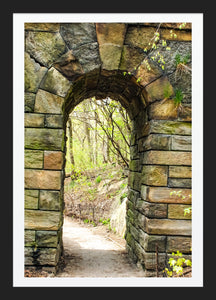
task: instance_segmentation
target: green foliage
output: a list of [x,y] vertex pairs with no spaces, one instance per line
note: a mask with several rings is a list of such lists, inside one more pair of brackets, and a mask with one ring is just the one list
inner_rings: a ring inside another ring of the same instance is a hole
[[104,225],[109,225],[110,223],[110,218],[106,219],[104,219],[100,218],[99,221],[101,223]]
[[122,194],[120,198],[122,200],[127,197],[127,193],[126,192]]
[[180,105],[183,99],[183,94],[181,90],[180,89],[176,89],[175,92],[175,97],[173,99],[174,103],[176,106]]
[[100,174],[96,179],[96,183],[100,183],[101,181],[102,180]]
[[182,56],[178,53],[177,55],[176,53],[175,59],[176,67],[180,64],[186,65],[186,63],[187,65],[190,59],[190,54],[188,54],[184,56]]
[[169,263],[169,268],[165,268],[163,272],[165,272],[168,277],[172,277],[175,276],[179,277],[183,276],[183,271],[185,266],[192,267],[192,263],[191,260],[187,259],[186,259],[183,257],[181,252],[177,251],[175,254],[173,251],[172,256],[176,257],[176,259],[172,258],[174,257],[169,258],[168,265]]

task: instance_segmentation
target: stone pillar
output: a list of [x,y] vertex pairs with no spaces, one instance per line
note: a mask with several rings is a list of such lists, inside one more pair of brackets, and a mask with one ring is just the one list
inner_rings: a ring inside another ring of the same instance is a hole
[[[190,257],[191,251],[191,215],[184,213],[184,209],[191,207],[191,177],[192,173],[191,136],[191,120],[188,116],[187,111],[186,122],[183,117],[184,113],[175,106],[173,100],[159,101],[155,101],[155,97],[160,98],[161,85],[162,79],[151,84],[155,86],[149,87],[148,104],[145,112],[141,112],[133,119],[132,124],[131,155],[129,181],[129,189],[127,207],[127,224],[126,237],[128,253],[135,263],[142,266],[145,271],[145,276],[156,276],[156,270],[158,267],[160,273],[164,269],[169,258],[174,251],[179,251],[183,253],[185,257]],[[158,261],[156,261],[156,248],[158,252]]]

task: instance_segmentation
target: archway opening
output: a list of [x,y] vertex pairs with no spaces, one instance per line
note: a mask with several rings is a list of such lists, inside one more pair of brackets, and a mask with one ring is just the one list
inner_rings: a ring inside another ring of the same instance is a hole
[[[68,224],[68,217],[77,220],[90,226],[106,225],[107,230],[118,235],[117,239],[121,237],[125,241],[120,241],[119,246],[126,252],[126,247],[127,221],[129,217],[126,212],[128,208],[127,197],[129,192],[129,188],[136,188],[138,193],[140,193],[138,180],[141,170],[137,167],[141,158],[138,153],[137,140],[139,136],[138,132],[142,127],[136,126],[139,122],[144,124],[145,116],[144,104],[141,99],[141,91],[131,75],[127,74],[112,74],[108,72],[104,75],[100,75],[100,78],[97,77],[97,84],[94,94],[90,88],[86,85],[86,81],[92,83],[90,78],[94,78],[95,74],[89,75],[85,79],[81,78],[72,86],[65,103],[65,141],[66,149],[64,189],[64,221],[63,234],[63,242],[64,240],[64,230],[69,234],[67,228]],[[91,95],[91,99],[85,99],[84,96],[87,89],[87,95]],[[134,272],[135,265],[131,266],[131,271]],[[133,276],[141,276],[137,268],[137,275]],[[121,276],[127,276],[127,271],[124,275],[121,272]],[[81,96],[77,97],[77,91]],[[67,253],[65,257],[71,255]]]

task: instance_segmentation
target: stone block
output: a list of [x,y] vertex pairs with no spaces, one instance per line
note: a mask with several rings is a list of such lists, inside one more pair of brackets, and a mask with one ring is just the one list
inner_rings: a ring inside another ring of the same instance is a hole
[[73,81],[74,76],[80,75],[84,73],[83,69],[81,65],[75,57],[72,50],[69,50],[69,51],[61,56],[53,65],[59,72],[65,76],[68,80]]
[[[145,86],[150,83],[159,78],[162,74],[162,69],[159,67],[151,60],[146,57],[142,62],[138,68],[137,68],[135,76],[138,80],[139,78],[139,83],[143,86]],[[147,63],[150,67],[151,69],[150,71],[147,67]]]
[[[172,33],[171,34],[170,29],[167,29],[163,28],[160,30],[161,38],[162,39],[169,41],[190,41],[192,40],[192,36],[191,31],[179,30],[172,29]],[[175,34],[176,36],[176,37],[174,36]]]
[[39,209],[46,210],[60,210],[60,201],[61,203],[60,192],[58,191],[51,191],[41,190],[40,192],[39,205]]
[[87,44],[96,42],[97,40],[95,25],[94,23],[61,23],[60,26],[60,31],[61,35],[70,49],[74,49],[79,47],[84,44]]
[[162,187],[149,187],[148,190],[147,197],[147,201],[151,202],[162,203],[184,204],[191,204],[191,198],[190,196],[192,192],[191,189],[181,189],[182,192],[180,196],[174,194],[170,195],[171,191],[173,194],[174,190],[176,192],[178,191],[174,188]]
[[71,84],[61,73],[54,68],[50,68],[40,85],[40,88],[53,94],[57,95],[61,97],[65,97],[71,85]]
[[62,174],[60,171],[38,170],[29,169],[25,169],[25,188],[34,189],[47,189],[60,190],[61,186]]
[[141,181],[140,182],[141,177],[141,173],[137,172],[131,172],[131,170],[128,177],[128,181],[129,187],[137,191],[140,191]]
[[25,168],[30,168],[34,169],[34,168],[38,169],[42,169],[43,167],[43,151],[39,150],[26,150],[25,148]]
[[188,122],[169,121],[163,120],[151,120],[149,124],[148,133],[156,133],[172,135],[191,135],[192,133],[192,124]]
[[128,45],[124,45],[122,49],[120,66],[119,67],[120,70],[126,70],[131,72],[135,72],[134,71],[142,61],[145,55],[143,51],[140,49],[132,47]]
[[129,166],[129,170],[138,172],[139,170],[140,163],[139,159],[135,160],[130,160]]
[[140,198],[139,198],[137,202],[136,203],[136,209],[137,209],[146,216],[150,218],[166,218],[167,216],[167,204],[150,203],[145,201]]
[[128,44],[136,47],[140,47],[142,49],[147,48],[145,47],[149,48],[149,42],[154,36],[154,34],[156,30],[154,27],[141,27],[133,26],[133,25],[128,27],[126,35],[124,44]]
[[138,145],[133,145],[135,146],[130,146],[130,157],[133,161],[133,159],[138,159],[139,158],[138,149]]
[[38,266],[42,265],[55,266],[57,265],[58,258],[58,254],[59,250],[56,248],[37,248],[35,249],[31,247],[25,247],[25,265],[33,265]]
[[165,186],[167,185],[168,173],[168,167],[166,166],[148,165],[144,165],[143,167],[141,181],[142,184],[158,186]]
[[53,211],[32,210],[25,210],[25,219],[24,223],[25,225],[25,229],[38,230],[58,230],[62,224],[62,219],[61,212]]
[[24,235],[25,246],[31,247],[31,246],[35,245],[35,231],[33,230],[25,230]]
[[133,238],[137,241],[139,241],[139,231],[136,227],[131,224],[130,224],[129,228],[130,226],[130,232]]
[[191,220],[184,220],[164,219],[153,219],[145,218],[144,225],[144,231],[145,231],[149,234],[168,235],[190,236],[191,236],[192,232],[192,225]]
[[122,49],[123,48],[118,45],[108,44],[104,44],[99,46],[100,57],[102,62],[102,65],[104,69],[109,70],[118,69],[120,61]]
[[174,204],[168,204],[168,218],[171,219],[191,219],[191,213],[184,214],[184,210],[192,206],[190,205]]
[[25,48],[26,50],[30,55],[32,57],[42,65],[49,68],[53,62],[63,54],[66,50],[66,46],[64,41],[59,33],[43,32],[37,31],[39,32],[33,31],[27,31],[26,34],[26,41]]
[[192,176],[192,167],[184,166],[170,166],[169,169],[169,177],[176,178],[191,178]]
[[30,113],[25,113],[24,124],[25,127],[44,127],[44,115],[40,114]]
[[158,247],[158,251],[161,252],[165,252],[166,248],[166,236],[150,235],[146,233],[142,230],[140,228],[139,233],[139,242],[141,246],[142,246],[144,250],[148,252],[152,252],[156,251],[156,246]]
[[153,103],[149,106],[149,118],[152,119],[163,120],[176,119],[178,116],[178,110],[175,104],[174,103],[173,99],[169,99],[165,101],[162,101],[164,100],[157,102],[159,101],[157,101]]
[[81,65],[85,73],[92,71],[101,67],[101,63],[100,59],[98,43],[96,42],[92,43],[86,44],[81,45],[77,48],[73,50],[74,57],[75,56],[78,60]]
[[189,178],[169,178],[168,181],[168,186],[170,187],[183,188],[181,187],[186,188],[191,188],[192,186],[192,180]]
[[179,251],[183,253],[191,253],[192,241],[191,237],[186,237],[172,236],[168,236],[167,239],[167,252],[171,252],[170,253],[174,252]]
[[179,112],[179,120],[183,121],[187,121],[191,122],[192,120],[192,110],[191,106],[189,106],[183,105],[182,111],[181,109]]
[[60,28],[60,24],[58,23],[25,23],[25,30],[38,31],[43,31],[54,32],[58,32]]
[[25,209],[38,209],[38,205],[39,191],[37,190],[25,190]]
[[176,136],[176,135],[171,137],[171,149],[174,150],[188,151],[192,151],[192,137],[190,136]]
[[57,129],[37,128],[25,128],[25,148],[29,149],[42,150],[63,150],[64,146],[64,131],[61,129]]
[[35,104],[35,112],[45,113],[56,114],[61,114],[62,112],[62,106],[64,102],[64,98],[61,97],[53,94],[49,92],[39,89],[36,95]]
[[38,89],[40,83],[42,79],[46,73],[47,72],[47,68],[43,67],[40,66],[35,60],[31,58],[29,54],[25,52],[25,91],[28,92],[36,93]]
[[150,84],[146,86],[146,90],[148,95],[148,102],[152,103],[153,102],[157,100],[162,100],[166,98],[167,98],[166,93],[168,93],[170,98],[171,97],[174,96],[174,92],[173,88],[168,79],[166,76],[164,76],[154,81]]
[[62,170],[63,166],[63,152],[59,151],[44,151],[44,169]]
[[63,128],[63,115],[59,115],[49,114],[51,115],[46,115],[45,118],[45,127],[48,128]]
[[161,134],[151,134],[147,137],[143,138],[138,141],[138,151],[140,152],[148,150],[170,150],[170,136]]
[[97,40],[100,45],[109,43],[118,45],[122,46],[123,45],[126,31],[126,27],[127,25],[123,23],[96,23],[96,26]]
[[35,95],[34,93],[27,92],[26,91],[24,97],[25,97],[24,101],[25,99],[25,112],[32,112],[34,111]]
[[38,246],[39,247],[57,247],[58,241],[58,232],[56,231],[36,231],[36,243]]
[[156,151],[153,150],[146,152],[144,155],[143,163],[146,164],[150,164],[169,165],[187,165],[191,166],[192,162],[192,156],[190,152],[170,151]]
[[[156,257],[155,252],[146,252],[135,240],[135,250],[134,248],[135,253],[139,259],[144,265],[144,268],[150,270],[155,270],[157,262],[156,261]],[[166,261],[165,253],[158,253],[158,268],[160,269],[164,269],[165,265],[165,259]]]

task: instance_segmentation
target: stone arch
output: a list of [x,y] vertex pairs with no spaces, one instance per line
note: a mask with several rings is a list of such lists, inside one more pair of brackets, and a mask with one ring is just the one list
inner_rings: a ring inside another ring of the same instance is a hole
[[[172,99],[164,100],[164,89],[168,90],[170,97],[174,95],[174,88],[169,76],[150,60],[151,70],[149,71],[143,61],[146,56],[143,48],[148,46],[149,37],[155,32],[155,24],[98,23],[26,23],[25,28],[25,247],[25,265],[57,267],[62,248],[63,202],[63,192],[65,153],[65,127],[69,112],[83,100],[94,96],[99,99],[109,96],[118,101],[126,108],[132,121],[132,134],[130,148],[131,156],[129,180],[129,192],[126,217],[127,223],[126,239],[128,253],[135,262],[141,264],[147,276],[155,276],[156,268],[163,269],[167,255],[173,251],[179,250],[190,255],[191,233],[191,221],[183,217],[183,209],[191,204],[190,198],[170,197],[170,192],[180,187],[188,196],[191,192],[191,128],[190,107],[183,113],[178,111]],[[190,28],[181,34],[179,43],[190,41]],[[157,248],[159,253],[157,263],[155,253]],[[166,35],[167,28],[162,29],[162,34]]]

